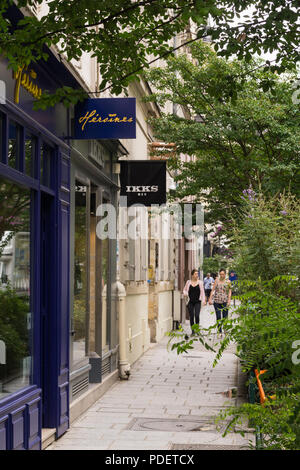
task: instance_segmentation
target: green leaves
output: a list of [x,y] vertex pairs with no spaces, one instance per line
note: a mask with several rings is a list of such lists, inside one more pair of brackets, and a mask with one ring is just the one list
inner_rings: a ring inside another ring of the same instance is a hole
[[[114,2],[86,0],[74,3],[63,0],[52,0],[43,11],[45,15],[39,20],[33,16],[29,16],[20,21],[16,28],[11,29],[5,13],[12,1],[2,0],[0,8],[0,53],[10,57],[14,64],[28,64],[45,56],[44,46],[55,45],[68,60],[80,58],[84,52],[91,52],[101,66],[100,91],[110,86],[112,93],[119,94],[148,67],[149,58],[167,57],[173,49],[171,42],[176,35],[190,29],[190,20],[197,26],[195,36],[186,41],[194,41],[201,37],[212,36],[220,56],[229,57],[236,54],[239,59],[244,58],[249,64],[254,53],[261,51],[270,52],[278,49],[278,64],[273,65],[275,71],[284,71],[299,60],[299,31],[297,20],[299,14],[297,0],[284,1],[276,0],[267,3],[263,0],[246,0],[241,3],[234,0],[226,0],[221,3],[211,0],[204,1],[198,0],[142,0],[133,2],[126,0],[115,0]],[[231,21],[238,12],[250,7],[251,14],[249,18],[241,16],[238,24]],[[19,7],[25,7],[33,4],[33,0],[18,0]],[[213,26],[207,26],[209,17],[213,19]]]
[[57,89],[55,94],[50,94],[46,92],[42,94],[40,99],[34,102],[33,107],[34,110],[41,109],[46,109],[54,106],[61,103],[66,107],[73,105],[87,97],[87,93],[81,89],[73,89],[70,87],[64,86],[61,88]]
[[244,199],[240,214],[239,222],[234,224],[231,232],[234,238],[231,248],[235,255],[235,265],[240,278],[256,280],[259,276],[271,283],[265,287],[286,297],[295,298],[297,290],[293,276],[298,276],[300,271],[300,222],[299,218],[300,208],[299,199],[288,193],[268,198],[258,193],[255,199],[250,200]]
[[176,196],[180,199],[192,195],[206,203],[206,223],[229,220],[228,212],[238,220],[242,203],[241,196],[243,190],[251,185],[254,190],[261,188],[262,192],[273,195],[289,187],[292,193],[299,194],[300,180],[299,164],[300,158],[300,118],[298,106],[291,103],[292,89],[291,83],[297,76],[292,72],[283,79],[269,69],[264,70],[262,60],[251,60],[250,64],[236,60],[229,61],[219,58],[209,45],[201,43],[191,45],[192,60],[182,54],[168,59],[166,68],[156,68],[144,74],[157,91],[151,98],[163,106],[169,102],[182,106],[190,116],[185,118],[179,118],[170,113],[164,114],[158,119],[151,120],[157,139],[167,142],[175,142],[178,154],[183,153],[195,156],[197,160],[187,163],[181,163],[177,155],[168,165],[179,170],[178,185]]
[[178,331],[171,331],[165,335],[170,337],[168,342],[167,349],[171,349],[171,351],[176,350],[177,354],[188,353],[188,351],[193,349],[193,344],[198,341],[204,346],[207,351],[215,352],[215,349],[207,342],[206,337],[206,333],[210,331],[210,329],[201,328],[198,324],[194,324],[192,328],[193,332],[196,335],[190,338],[185,334],[181,324]]

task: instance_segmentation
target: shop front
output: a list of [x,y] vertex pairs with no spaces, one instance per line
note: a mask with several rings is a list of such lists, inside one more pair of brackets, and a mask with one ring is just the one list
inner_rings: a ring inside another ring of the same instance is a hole
[[70,247],[70,148],[63,137],[69,135],[69,118],[67,110],[61,105],[46,111],[33,111],[32,104],[43,90],[53,90],[65,82],[67,76],[62,65],[50,54],[49,61],[36,63],[13,74],[5,60],[0,61],[0,80],[5,84],[6,96],[0,107],[0,336],[0,449],[41,449],[41,428],[53,428],[59,437],[69,426],[69,323]]
[[70,249],[71,267],[70,302],[71,335],[70,348],[70,397],[71,403],[78,398],[94,384],[100,384],[106,377],[117,369],[117,358],[116,305],[112,289],[116,281],[116,239],[104,238],[99,238],[96,233],[97,225],[101,219],[97,214],[97,209],[103,204],[110,204],[116,208],[118,187],[116,175],[113,174],[113,162],[117,157],[120,151],[119,144],[108,141],[104,143],[94,140],[72,141],[71,160],[71,245]]

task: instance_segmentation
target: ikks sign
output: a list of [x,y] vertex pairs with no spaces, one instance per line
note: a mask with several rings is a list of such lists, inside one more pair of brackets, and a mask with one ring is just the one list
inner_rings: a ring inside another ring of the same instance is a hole
[[166,201],[166,161],[140,161],[121,161],[121,172],[120,176],[121,188],[121,196],[127,196],[127,205],[130,206],[134,204],[142,204],[146,206],[150,206],[153,204],[164,204]]
[[76,105],[75,111],[74,139],[132,139],[136,138],[136,102],[135,98],[100,98],[96,99],[88,99],[83,102]]

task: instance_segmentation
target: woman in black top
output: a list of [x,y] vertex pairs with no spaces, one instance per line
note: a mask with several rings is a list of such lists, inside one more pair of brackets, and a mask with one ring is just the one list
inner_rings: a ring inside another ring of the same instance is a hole
[[[192,272],[191,280],[187,281],[187,282],[183,291],[184,296],[188,298],[188,303],[187,305],[189,313],[191,329],[195,322],[199,325],[199,320],[201,305],[202,300],[204,306],[206,304],[203,283],[202,281],[198,280],[198,271],[195,269],[193,269]],[[193,329],[192,330],[192,334],[194,334]]]

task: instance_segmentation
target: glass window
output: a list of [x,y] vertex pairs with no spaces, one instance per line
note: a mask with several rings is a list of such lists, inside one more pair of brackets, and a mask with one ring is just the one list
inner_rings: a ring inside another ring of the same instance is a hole
[[35,158],[36,150],[36,138],[32,134],[27,131],[26,130],[25,139],[25,173],[29,176],[34,177]]
[[41,180],[40,178],[41,183],[45,186],[50,187],[52,186],[52,176],[51,172],[53,156],[53,149],[49,146],[47,144],[43,143],[41,146],[40,153],[40,172]]
[[19,125],[13,121],[9,121],[9,127],[8,150],[8,163],[12,168],[17,169],[19,168],[20,150],[20,131],[21,129]]
[[0,399],[26,386],[31,383],[32,357],[32,325],[30,292],[31,270],[30,263],[31,255],[30,232],[30,211],[31,195],[30,190],[21,187],[0,177],[0,315]]
[[4,161],[3,153],[4,147],[3,149],[4,145],[3,145],[4,143],[3,141],[4,137],[4,131],[3,133],[4,127],[4,117],[2,113],[0,113],[0,161]]
[[91,185],[90,202],[90,219],[89,217],[90,229],[89,238],[90,242],[89,246],[90,250],[89,257],[90,262],[89,269],[89,282],[90,286],[89,295],[89,328],[87,342],[88,340],[88,347],[89,353],[96,351],[96,324],[98,317],[98,306],[96,301],[98,284],[97,279],[97,243],[98,241],[96,235],[96,194],[97,188]]
[[[109,288],[108,284],[109,266],[109,239],[108,237],[100,241],[102,245],[101,254],[101,261],[102,283],[102,348],[105,353],[109,348],[109,324],[108,320],[109,306],[109,300],[107,296]],[[103,204],[108,204],[110,201],[103,199]]]
[[87,260],[88,256],[87,249],[87,186],[83,185],[76,181],[75,194],[75,242],[74,265],[74,301],[73,324],[74,335],[73,340],[73,364],[83,359],[86,355],[87,307]]

